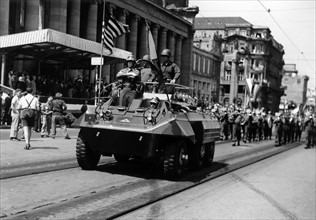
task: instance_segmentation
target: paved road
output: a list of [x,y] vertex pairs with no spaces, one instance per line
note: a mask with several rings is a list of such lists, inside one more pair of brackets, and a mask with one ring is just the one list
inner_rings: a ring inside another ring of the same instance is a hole
[[223,176],[179,194],[166,199],[122,217],[121,219],[307,219],[309,220],[316,219],[315,204],[316,189],[315,180],[315,168],[316,164],[315,157],[315,149],[305,150],[303,145],[301,146]]

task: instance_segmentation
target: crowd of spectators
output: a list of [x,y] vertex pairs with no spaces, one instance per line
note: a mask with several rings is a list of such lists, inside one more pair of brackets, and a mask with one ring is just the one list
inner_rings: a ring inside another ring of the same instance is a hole
[[20,89],[23,93],[27,87],[33,88],[33,93],[37,95],[44,96],[51,96],[57,93],[57,92],[62,93],[63,97],[76,98],[84,98],[86,99],[95,97],[94,89],[94,85],[90,83],[81,76],[74,80],[66,80],[68,81],[53,78],[46,75],[35,76],[25,71],[19,72],[14,70],[10,70],[8,77],[9,81],[8,82],[9,86],[13,89]]

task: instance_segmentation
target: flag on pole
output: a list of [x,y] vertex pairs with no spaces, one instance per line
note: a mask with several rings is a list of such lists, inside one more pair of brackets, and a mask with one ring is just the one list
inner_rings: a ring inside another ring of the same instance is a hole
[[114,41],[113,43],[114,38],[118,37],[124,34],[129,32],[129,26],[125,24],[122,23],[114,18],[113,17],[107,9],[107,13],[105,13],[105,21],[103,21],[102,26],[102,40],[105,47],[109,49],[112,54],[112,49],[114,46]]

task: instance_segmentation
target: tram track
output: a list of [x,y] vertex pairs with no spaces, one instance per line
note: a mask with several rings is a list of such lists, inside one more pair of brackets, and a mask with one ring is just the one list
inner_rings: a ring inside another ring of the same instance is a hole
[[[52,201],[23,210],[3,216],[2,217],[6,219],[113,219],[124,215],[128,213],[176,194],[218,177],[232,171],[248,165],[271,156],[293,148],[302,144],[298,142],[282,147],[276,148],[272,146],[268,146],[264,149],[256,149],[251,152],[246,152],[217,157],[212,167],[208,167],[198,172],[187,172],[185,176],[181,180],[174,182],[160,179],[155,176],[140,174],[141,178],[137,178],[127,181],[126,178],[124,184],[115,185],[108,187],[97,187],[88,191],[83,194],[74,194],[73,196],[57,201]],[[107,169],[111,164],[100,165],[98,169]],[[121,182],[124,182],[123,176]]]

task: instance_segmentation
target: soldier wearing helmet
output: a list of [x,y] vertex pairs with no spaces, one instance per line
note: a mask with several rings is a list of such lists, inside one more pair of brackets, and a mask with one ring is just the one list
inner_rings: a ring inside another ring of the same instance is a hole
[[174,83],[178,80],[181,74],[180,72],[180,68],[174,63],[170,61],[171,51],[168,49],[164,49],[161,53],[161,57],[162,61],[161,64],[161,69],[165,82]]
[[135,56],[131,55],[126,58],[127,67],[119,71],[116,76],[119,82],[122,83],[123,87],[120,92],[119,95],[119,105],[127,107],[132,101],[135,98],[136,94],[136,82],[138,79],[139,75],[139,71],[135,68],[136,61]]
[[143,67],[140,71],[141,82],[151,82],[155,81],[157,74],[157,72],[154,67],[154,64],[152,63],[150,55],[144,55],[141,61],[143,61]]

